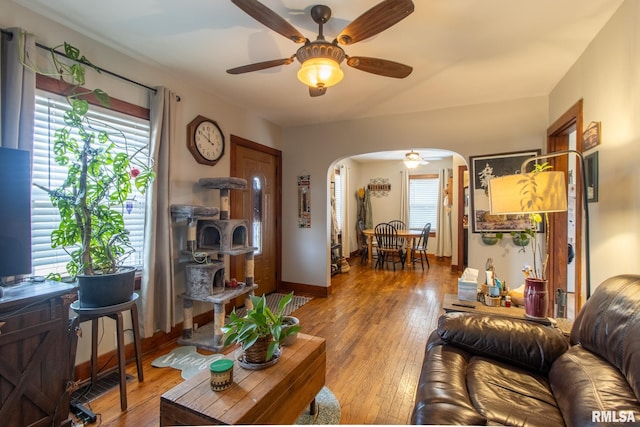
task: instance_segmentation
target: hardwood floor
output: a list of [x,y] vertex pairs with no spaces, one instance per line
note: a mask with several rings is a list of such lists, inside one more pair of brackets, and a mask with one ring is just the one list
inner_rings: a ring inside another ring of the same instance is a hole
[[[440,314],[444,293],[456,293],[458,274],[451,272],[449,262],[430,259],[431,268],[423,272],[419,266],[401,271],[375,270],[359,264],[359,259],[351,259],[351,271],[332,277],[332,294],[326,298],[315,298],[296,311],[294,315],[300,319],[304,333],[324,337],[327,341],[327,374],[326,383],[341,403],[341,424],[409,424],[426,341]],[[92,402],[89,407],[99,416],[97,425],[137,427],[157,426],[159,422],[159,402],[161,394],[182,381],[178,370],[151,367],[151,361],[167,352],[177,344],[171,343],[143,356],[145,381],[139,384],[136,378],[127,383],[128,410],[120,412],[119,392],[117,387]],[[127,373],[135,377],[135,362],[127,365]]]

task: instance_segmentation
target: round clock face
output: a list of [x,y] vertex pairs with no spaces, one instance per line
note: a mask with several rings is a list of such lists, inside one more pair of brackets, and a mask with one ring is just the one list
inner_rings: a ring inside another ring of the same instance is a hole
[[224,142],[224,136],[219,127],[214,121],[198,116],[189,124],[188,146],[197,161],[203,164],[213,165],[223,156],[225,147]]

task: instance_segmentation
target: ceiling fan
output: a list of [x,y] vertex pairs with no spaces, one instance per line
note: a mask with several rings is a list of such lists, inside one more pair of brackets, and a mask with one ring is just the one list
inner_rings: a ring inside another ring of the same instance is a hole
[[231,74],[240,74],[290,64],[296,59],[302,64],[297,78],[309,87],[309,92],[312,97],[324,95],[328,87],[336,84],[342,80],[343,72],[340,68],[340,63],[346,58],[347,65],[362,71],[393,78],[406,78],[412,71],[412,67],[392,61],[377,58],[348,56],[340,45],[349,45],[369,38],[387,29],[406,17],[414,11],[414,3],[410,0],[385,0],[370,9],[348,24],[332,42],[326,41],[323,32],[323,26],[331,18],[331,9],[324,5],[314,5],[311,10],[311,17],[319,26],[319,33],[315,41],[311,41],[283,18],[257,0],[231,0],[233,4],[264,25],[296,43],[305,43],[291,57],[260,62],[234,68],[226,71]]

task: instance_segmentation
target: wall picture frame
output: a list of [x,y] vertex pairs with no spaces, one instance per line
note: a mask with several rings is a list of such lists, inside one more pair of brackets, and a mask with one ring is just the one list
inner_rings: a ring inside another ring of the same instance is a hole
[[[488,182],[491,178],[520,173],[522,163],[528,158],[540,155],[541,150],[532,150],[470,157],[470,172],[471,204],[471,224],[473,233],[485,233],[519,231],[532,227],[528,215],[491,215],[488,193]],[[528,172],[533,170],[535,164],[531,163],[526,167]],[[543,231],[541,222],[538,231]]]
[[298,193],[298,228],[311,228],[311,212],[310,203],[311,199],[310,190],[310,175],[300,175],[297,177]]
[[601,144],[601,122],[590,122],[586,128],[583,133],[583,151],[589,150]]

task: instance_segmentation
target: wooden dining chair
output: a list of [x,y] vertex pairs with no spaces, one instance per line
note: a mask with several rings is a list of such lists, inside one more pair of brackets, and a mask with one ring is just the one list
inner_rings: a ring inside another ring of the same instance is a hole
[[[388,223],[393,226],[398,230],[407,230],[407,227],[404,221],[400,220],[392,220],[388,222]],[[399,237],[399,241],[401,244],[404,251],[408,250],[407,249],[406,240],[404,237]]]
[[404,269],[405,255],[403,247],[398,237],[398,233],[396,228],[388,223],[381,223],[375,226],[374,233],[378,246],[378,259],[375,266],[377,268],[378,266],[382,267],[390,262],[392,263],[395,272],[395,264],[399,261]]
[[420,237],[414,241],[414,243],[411,249],[412,253],[411,258],[412,265],[417,263],[418,258],[424,271],[423,257],[426,262],[429,269],[430,266],[427,254],[427,246],[431,227],[431,223],[427,223],[423,228]]
[[407,228],[405,222],[401,220],[392,220],[387,223],[393,226],[398,230],[406,230]]

